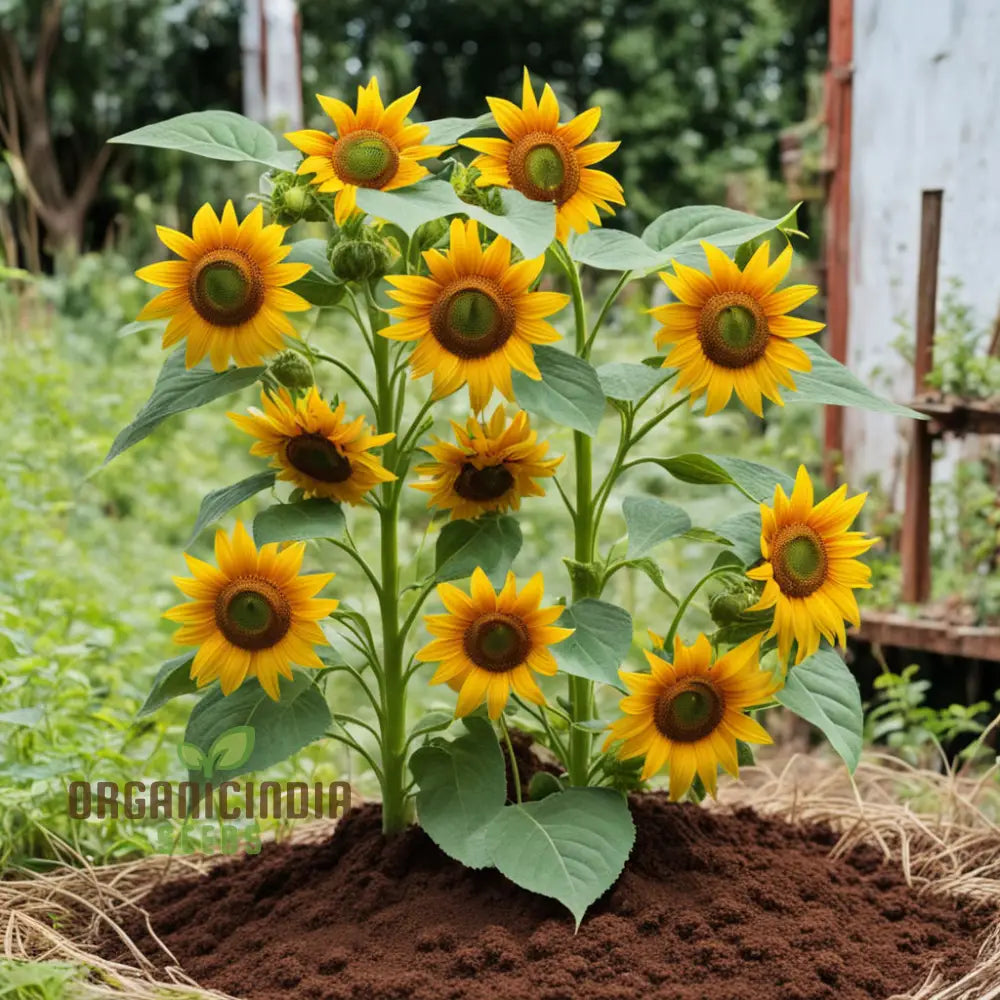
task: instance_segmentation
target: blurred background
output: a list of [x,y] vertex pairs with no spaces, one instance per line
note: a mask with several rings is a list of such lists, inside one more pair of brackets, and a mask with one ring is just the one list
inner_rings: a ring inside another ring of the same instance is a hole
[[[189,706],[179,702],[138,723],[134,716],[161,661],[177,652],[159,612],[177,600],[173,585],[202,495],[260,469],[223,413],[252,399],[231,399],[174,420],[106,468],[99,467],[111,441],[146,398],[162,361],[158,333],[131,323],[151,291],[132,272],[163,255],[155,224],[187,229],[195,209],[259,191],[259,169],[159,150],[105,144],[112,135],[185,112],[214,108],[239,111],[276,129],[325,125],[314,93],[345,97],[376,73],[386,96],[422,86],[415,117],[476,116],[485,110],[484,95],[518,96],[523,65],[555,88],[566,117],[595,103],[603,107],[600,138],[622,140],[606,168],[623,182],[628,206],[606,224],[638,232],[662,211],[685,204],[716,203],[775,218],[799,202],[798,278],[822,287],[812,315],[827,321],[826,347],[875,388],[902,402],[918,396],[936,416],[931,435],[917,440],[907,422],[807,406],[770,407],[761,421],[734,407],[710,421],[673,419],[655,442],[657,452],[730,452],[790,470],[801,460],[815,473],[872,491],[863,527],[884,539],[872,554],[875,588],[863,606],[877,611],[849,654],[871,707],[868,736],[929,767],[962,750],[988,717],[1000,679],[1000,626],[997,287],[988,242],[999,230],[993,109],[1000,104],[1000,72],[990,46],[1000,30],[999,2],[836,0],[517,0],[504,6],[452,0],[0,0],[0,428],[0,864],[50,854],[45,830],[74,839],[89,857],[115,858],[151,848],[146,834],[125,823],[69,824],[62,789],[66,778],[135,778],[136,759],[155,776],[181,773],[174,754]],[[651,282],[635,282],[603,335],[614,356],[652,354]],[[550,496],[527,512],[524,556],[561,583],[563,569],[546,538],[560,510]],[[650,581],[618,574],[611,598],[635,609],[637,635],[671,611]],[[298,777],[347,777],[372,790],[358,764],[327,745],[286,765]],[[725,497],[707,505],[698,489],[651,476],[640,487],[694,508],[706,529],[727,517]],[[679,590],[705,565],[697,542],[684,541],[657,552],[665,577]],[[914,376],[920,287],[929,273],[941,275],[941,294],[928,306],[934,357]],[[944,190],[939,248],[928,242],[925,191]],[[429,526],[418,494],[407,507],[417,559]],[[810,732],[788,728],[781,752],[809,747]],[[363,608],[360,583],[344,565],[338,583]],[[449,704],[436,690],[418,698],[415,711]],[[569,433],[555,430],[553,452],[570,451]],[[614,451],[610,435],[598,445],[598,462]],[[212,541],[206,530],[193,549],[204,556]],[[941,459],[914,467],[914,450]]]

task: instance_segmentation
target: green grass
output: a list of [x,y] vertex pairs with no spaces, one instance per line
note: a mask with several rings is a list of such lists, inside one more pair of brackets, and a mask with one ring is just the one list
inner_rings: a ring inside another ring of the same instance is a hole
[[[181,598],[169,578],[186,572],[182,555],[203,494],[260,470],[260,461],[248,455],[249,442],[224,416],[225,410],[256,402],[253,389],[173,420],[104,469],[100,466],[111,440],[147,397],[163,358],[155,332],[118,337],[148,294],[120,257],[82,257],[69,279],[42,281],[22,295],[0,286],[0,362],[6,383],[0,409],[5,445],[0,456],[0,865],[34,863],[53,853],[44,832],[52,831],[98,862],[149,851],[156,834],[146,825],[123,821],[69,821],[64,794],[69,780],[181,779],[183,772],[175,753],[193,699],[177,700],[149,719],[134,718],[160,663],[178,652],[161,612]],[[708,421],[680,412],[647,439],[646,453],[666,455],[691,450],[739,454],[788,470],[817,458],[818,407],[771,408],[766,426],[735,408]],[[551,599],[566,595],[568,587],[560,553],[571,551],[570,526],[554,489],[546,498],[525,503],[521,520],[525,541],[516,571],[544,570]],[[624,533],[620,499],[631,493],[657,493],[689,508],[697,525],[710,528],[732,512],[732,495],[676,482],[660,472],[635,471],[609,504],[603,536],[605,545]],[[367,794],[377,789],[361,762],[332,742],[323,742],[270,771],[267,777],[327,780],[350,778]],[[640,294],[608,319],[594,363],[651,354],[652,326]],[[621,572],[605,597],[632,610],[640,642],[648,626],[662,632],[674,608],[642,575]],[[401,561],[415,577],[431,568],[434,534],[421,493],[406,491]],[[307,556],[307,568],[337,571],[329,592],[373,617],[376,607],[354,566],[329,545],[313,545]],[[656,554],[671,590],[682,590],[702,573],[713,556],[700,542],[668,541]],[[345,359],[362,355],[358,336],[323,319],[324,328],[305,331],[314,341]],[[451,691],[422,684],[430,669],[414,683],[412,716],[454,705]],[[609,412],[595,449],[595,468],[602,475],[615,449],[617,422]],[[369,510],[348,512],[354,536],[374,552],[377,521]],[[356,692],[341,678],[327,689],[337,711],[361,713]],[[555,454],[572,452],[572,434],[565,428],[544,427]],[[361,401],[325,371],[322,387],[328,396],[340,390],[358,413]],[[439,416],[464,417],[461,397],[443,403]],[[236,512],[245,520],[270,499],[265,494]],[[210,558],[211,529],[196,542],[195,554]],[[707,616],[694,612],[689,627],[707,626]],[[425,380],[410,395],[421,400],[429,387]],[[561,471],[564,482],[572,475],[569,458]]]

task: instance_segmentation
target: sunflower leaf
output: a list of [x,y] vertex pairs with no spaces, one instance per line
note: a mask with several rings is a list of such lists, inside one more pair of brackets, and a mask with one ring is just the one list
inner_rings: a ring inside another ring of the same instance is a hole
[[197,688],[196,682],[190,678],[190,667],[195,653],[191,651],[179,655],[163,663],[156,675],[149,693],[137,714],[138,718],[149,715],[168,701],[176,697],[195,692]]
[[429,133],[423,141],[425,145],[454,145],[461,138],[474,132],[489,129],[495,125],[492,113],[486,112],[475,118],[450,117],[426,121],[421,123],[429,128]]
[[556,899],[570,910],[578,927],[586,911],[620,876],[635,841],[635,828],[625,797],[611,788],[574,787],[552,792],[540,801],[531,801],[501,809],[488,827],[487,840],[493,862],[500,872],[517,885],[529,891]]
[[255,517],[253,524],[254,541],[259,546],[272,542],[299,541],[321,538],[337,538],[345,531],[346,523],[340,504],[325,499],[315,498],[294,503],[277,504],[262,511]]
[[650,497],[627,497],[623,502],[623,511],[628,533],[628,556],[633,559],[646,555],[662,542],[685,532],[692,527],[690,517],[682,508],[662,500]]
[[259,366],[238,368],[232,367],[222,372],[215,372],[206,361],[191,369],[185,367],[185,351],[181,348],[168,356],[159,374],[150,397],[130,424],[117,435],[104,461],[104,465],[127,449],[145,438],[163,421],[174,414],[203,405],[215,399],[246,387],[259,379],[265,368]]
[[881,397],[864,385],[849,369],[833,358],[816,342],[806,337],[792,341],[810,357],[813,369],[809,372],[795,372],[796,391],[783,394],[787,403],[804,402],[846,406],[921,420],[927,419],[926,415]]
[[260,492],[273,486],[275,482],[275,473],[271,471],[263,471],[255,474],[227,487],[221,488],[206,494],[201,503],[197,520],[185,548],[190,548],[205,527],[218,520],[239,504]]
[[661,368],[653,368],[644,364],[613,362],[602,365],[596,369],[602,390],[607,398],[634,403],[665,382],[672,376],[671,371]]
[[730,516],[717,526],[718,534],[728,540],[734,553],[745,566],[751,566],[761,558],[761,550],[760,543],[762,528],[759,508],[753,508]]
[[517,371],[513,372],[513,385],[518,404],[527,411],[592,436],[596,435],[606,402],[596,370],[586,361],[557,348],[544,345],[534,347],[535,361],[542,378],[536,381]]
[[638,237],[620,230],[593,228],[582,234],[573,234],[568,244],[569,255],[576,262],[604,270],[645,272],[655,269],[660,263],[662,257]]
[[[250,755],[240,761],[239,753],[230,758],[240,762],[229,768],[219,765],[227,780],[243,774],[262,770],[284,760],[324,735],[332,725],[332,718],[325,698],[308,673],[296,671],[291,682],[280,677],[280,701],[273,701],[255,679],[248,679],[232,694],[224,696],[219,686],[214,686],[194,707],[188,721],[183,741],[199,748],[207,758],[216,740],[237,727],[242,730],[241,747],[251,747]],[[191,781],[199,781],[200,775],[191,773]]]
[[308,263],[312,269],[306,275],[286,287],[290,290],[300,295],[313,305],[324,307],[336,305],[346,292],[346,285],[335,277],[330,266],[327,254],[327,241],[316,238],[309,238],[292,243],[290,252],[283,263]]
[[410,767],[418,787],[416,802],[421,827],[445,853],[472,869],[491,866],[492,854],[487,845],[487,832],[491,823],[504,808],[507,792],[504,759],[493,727],[485,718],[472,716],[464,721],[467,732],[453,740],[436,739],[415,751],[410,760]]
[[789,668],[785,686],[775,695],[778,702],[822,731],[835,751],[841,756],[853,774],[858,764],[862,750],[863,730],[863,713],[859,688],[856,680],[841,657],[831,648],[821,648],[818,652]]
[[632,618],[626,610],[610,603],[590,598],[586,598],[568,607],[556,622],[556,626],[575,630],[572,635],[551,647],[559,668],[566,673],[607,684],[621,690],[622,684],[617,671],[627,656],[631,646],[633,631]]
[[504,213],[496,214],[461,200],[450,183],[432,176],[410,186],[391,191],[359,188],[357,195],[357,205],[372,216],[388,220],[398,226],[410,237],[421,224],[443,217],[465,215],[478,221],[492,231],[507,238],[528,258],[537,256],[545,251],[555,236],[555,211],[552,203],[529,200],[513,189],[499,191]]
[[302,156],[295,150],[278,150],[276,138],[262,125],[234,112],[221,110],[209,110],[184,114],[139,128],[109,139],[110,143],[177,150],[208,158],[233,162],[249,161],[259,163],[282,170],[294,170]]
[[476,568],[482,568],[495,588],[501,586],[522,545],[521,527],[515,518],[504,515],[487,515],[476,519],[452,521],[445,525],[437,539],[435,579],[443,582],[470,577]]
[[665,459],[653,458],[647,460],[660,466],[676,478],[684,482],[701,485],[727,485],[739,487],[758,501],[769,501],[773,498],[775,486],[780,485],[789,493],[795,483],[788,475],[763,465],[738,458],[723,456],[712,456],[690,453]]

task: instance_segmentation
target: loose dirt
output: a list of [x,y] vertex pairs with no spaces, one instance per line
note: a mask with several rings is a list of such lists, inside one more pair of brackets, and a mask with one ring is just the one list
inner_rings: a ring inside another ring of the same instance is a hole
[[[575,936],[571,917],[557,903],[523,892],[493,871],[468,871],[447,857],[417,828],[387,842],[381,836],[377,806],[365,806],[349,814],[323,844],[267,845],[259,856],[224,863],[199,879],[167,884],[145,901],[153,927],[189,975],[201,984],[250,1000],[687,1000],[881,1000],[917,986],[933,967],[950,978],[974,966],[979,939],[994,914],[930,895],[917,896],[876,851],[864,847],[834,861],[828,856],[837,836],[825,826],[795,826],[745,810],[729,814],[669,803],[662,795],[647,794],[631,800],[638,833],[632,857],[617,885],[593,907]],[[124,926],[151,960],[170,965],[137,915]],[[107,942],[105,955],[127,961],[118,944]]]

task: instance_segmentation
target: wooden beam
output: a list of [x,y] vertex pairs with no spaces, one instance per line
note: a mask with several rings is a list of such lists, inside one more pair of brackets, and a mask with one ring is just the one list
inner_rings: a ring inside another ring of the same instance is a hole
[[[902,599],[908,603],[924,603],[930,598],[930,508],[932,449],[932,438],[926,421],[913,421],[911,428],[911,443],[907,469],[906,495],[901,539]],[[933,355],[943,192],[939,190],[925,190],[922,197],[916,317],[916,347],[914,361],[914,394],[918,395],[925,390],[925,379],[933,368]]]
[[[825,288],[827,300],[827,350],[837,361],[846,362],[848,349],[850,210],[852,127],[853,27],[853,0],[831,0],[829,17],[830,35],[829,62],[825,79],[827,139],[824,164],[827,178],[827,213],[825,259]],[[824,474],[828,485],[833,486],[838,478],[838,465],[844,458],[843,407],[827,406],[824,415]]]

